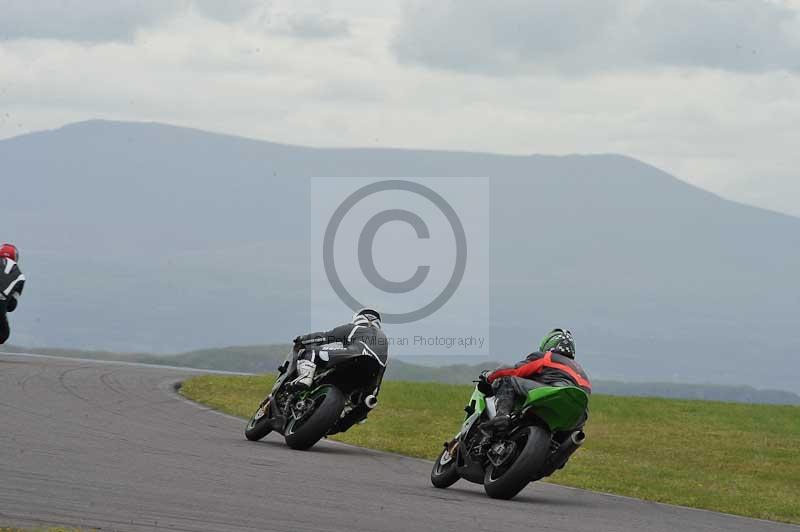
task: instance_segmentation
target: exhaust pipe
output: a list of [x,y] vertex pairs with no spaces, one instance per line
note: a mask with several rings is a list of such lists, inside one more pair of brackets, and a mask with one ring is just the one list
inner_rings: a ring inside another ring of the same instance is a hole
[[574,431],[570,436],[570,441],[577,447],[581,446],[585,442],[586,436],[582,430]]
[[378,402],[378,398],[374,395],[370,395],[365,398],[364,403],[369,409],[373,409],[377,406]]
[[586,436],[582,430],[577,430],[570,435],[565,442],[561,444],[555,452],[550,456],[542,476],[548,476],[552,474],[557,470],[563,468],[572,454],[585,442]]

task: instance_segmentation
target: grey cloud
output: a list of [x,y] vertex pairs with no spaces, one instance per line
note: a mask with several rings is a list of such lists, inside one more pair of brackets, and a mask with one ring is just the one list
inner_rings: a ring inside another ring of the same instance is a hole
[[537,61],[554,55],[566,53],[603,32],[603,25],[597,20],[609,16],[614,3],[601,1],[588,4],[586,8],[578,8],[579,1],[567,0],[550,3],[515,0],[504,2],[488,2],[468,0],[447,2],[422,2],[409,5],[405,11],[400,30],[393,43],[394,52],[401,61],[419,63],[434,67],[498,74],[514,70],[520,63]]
[[312,39],[321,39],[345,36],[349,34],[349,25],[346,20],[332,17],[323,14],[307,13],[290,14],[286,20],[286,26],[283,32],[299,38]]
[[509,75],[534,69],[559,71],[573,74],[604,70],[628,70],[667,66],[714,68],[736,71],[762,71],[776,69],[800,69],[800,40],[793,39],[791,24],[798,28],[798,12],[767,0],[675,0],[668,2],[656,0],[595,0],[588,2],[569,0],[554,2],[519,0],[488,2],[481,0],[448,0],[443,2],[415,2],[408,6],[392,43],[393,52],[400,62],[421,64],[429,67],[494,75]]
[[157,0],[123,0],[112,2],[103,1],[61,0],[46,0],[38,2],[32,2],[9,0],[0,0],[0,39],[5,40],[19,38],[47,38],[87,42],[131,39],[138,28],[149,24],[172,11],[171,3]]
[[260,3],[253,0],[228,0],[224,3],[210,0],[89,0],[40,0],[34,1],[0,0],[0,40],[27,38],[36,39],[55,39],[82,42],[131,41],[137,30],[151,25],[162,19],[192,9],[203,16],[225,22],[230,22],[248,15]]
[[736,71],[763,71],[779,69],[800,70],[800,40],[793,39],[791,25],[798,23],[798,11],[765,0],[673,0],[669,2],[649,1],[637,16],[631,41],[639,46],[639,56],[643,62],[677,66],[705,67]]
[[200,14],[211,19],[227,23],[236,22],[245,18],[261,7],[265,7],[267,2],[256,0],[188,0],[188,3]]

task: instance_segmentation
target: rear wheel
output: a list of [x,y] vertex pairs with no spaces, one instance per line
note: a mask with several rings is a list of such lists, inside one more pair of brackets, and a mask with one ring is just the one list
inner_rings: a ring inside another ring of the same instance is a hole
[[492,498],[503,499],[510,499],[517,495],[537,474],[545,462],[549,454],[551,435],[549,431],[537,426],[522,427],[510,435],[506,441],[499,443],[508,446],[508,455],[494,463],[490,463],[485,472],[484,483],[485,492]]
[[257,441],[263,438],[272,431],[269,412],[269,400],[261,405],[250,419],[245,429],[245,435],[248,440],[253,441]]
[[444,489],[452,485],[461,478],[456,469],[456,457],[454,452],[451,456],[446,445],[434,463],[431,473],[431,482],[434,487]]
[[303,450],[310,448],[328,433],[339,419],[345,404],[345,397],[339,389],[329,384],[318,388],[309,394],[304,400],[313,401],[313,405],[309,407],[309,411],[305,414],[298,418],[293,418],[287,425],[285,433],[285,440],[288,446],[294,449]]

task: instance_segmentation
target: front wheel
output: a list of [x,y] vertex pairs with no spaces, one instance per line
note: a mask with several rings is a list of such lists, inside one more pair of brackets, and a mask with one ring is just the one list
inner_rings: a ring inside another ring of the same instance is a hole
[[550,448],[551,435],[549,431],[537,426],[522,427],[510,435],[507,441],[499,443],[503,445],[513,444],[507,455],[495,463],[490,463],[485,471],[484,484],[485,491],[490,497],[500,499],[510,499],[517,495],[536,475],[547,459]]
[[257,441],[263,438],[272,431],[270,420],[269,410],[270,400],[267,400],[262,406],[261,404],[249,421],[245,429],[245,435],[248,440],[253,441]]
[[310,411],[298,418],[293,418],[287,425],[285,433],[285,441],[289,447],[299,450],[305,450],[311,447],[327,434],[339,419],[345,404],[345,397],[339,389],[329,384],[318,388],[309,394],[304,400],[314,401]]
[[431,482],[434,487],[442,489],[449,487],[459,480],[460,476],[457,471],[456,466],[456,457],[455,453],[451,454],[446,445],[434,463],[431,473]]

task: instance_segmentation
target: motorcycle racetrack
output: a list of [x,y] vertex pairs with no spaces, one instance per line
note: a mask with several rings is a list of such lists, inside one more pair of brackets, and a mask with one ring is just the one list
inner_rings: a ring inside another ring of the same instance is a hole
[[243,439],[244,421],[187,401],[175,392],[175,384],[190,375],[206,372],[185,369],[46,357],[0,354],[0,526],[36,527],[57,525],[108,530],[231,530],[304,531],[533,530],[581,532],[673,531],[800,531],[800,527],[636,500],[541,483],[532,484],[512,501],[490,500],[481,487],[461,481],[447,490],[437,490],[429,484],[430,462],[324,441],[308,452],[291,451],[276,434],[254,444]]

